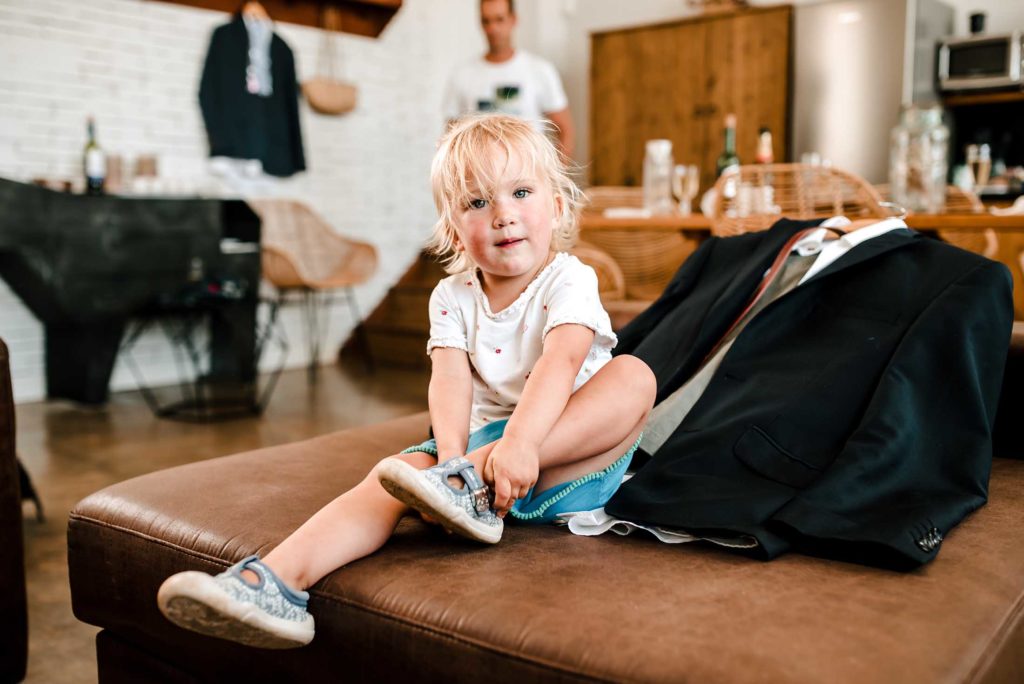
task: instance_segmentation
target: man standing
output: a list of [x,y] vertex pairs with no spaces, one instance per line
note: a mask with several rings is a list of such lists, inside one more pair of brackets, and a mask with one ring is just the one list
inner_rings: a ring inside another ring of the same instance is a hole
[[566,95],[557,71],[548,61],[513,46],[513,35],[517,22],[513,0],[480,0],[481,25],[488,44],[488,52],[481,58],[476,58],[456,68],[449,80],[444,102],[444,113],[450,120],[471,112],[498,111],[530,119],[540,129],[545,118],[555,125],[560,149],[567,156],[571,157],[574,144],[574,133]]

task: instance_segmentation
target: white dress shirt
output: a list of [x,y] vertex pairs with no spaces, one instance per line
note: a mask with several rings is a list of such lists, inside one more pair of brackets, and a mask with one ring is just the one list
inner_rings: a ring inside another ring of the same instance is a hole
[[825,237],[830,233],[825,228],[841,228],[851,224],[850,220],[843,216],[836,216],[823,222],[820,229],[797,243],[793,249],[803,257],[818,252],[819,256],[798,284],[804,283],[858,245],[896,229],[907,228],[905,222],[898,218],[887,218],[845,234],[838,239],[826,241]]

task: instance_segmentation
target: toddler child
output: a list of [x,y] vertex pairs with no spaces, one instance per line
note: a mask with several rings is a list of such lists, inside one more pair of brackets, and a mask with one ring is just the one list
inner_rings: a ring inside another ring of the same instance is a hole
[[170,620],[188,629],[260,647],[285,648],[306,645],[315,634],[306,589],[332,571],[381,548],[409,508],[454,532],[488,544],[500,541],[505,518],[532,523],[552,522],[559,513],[601,508],[620,485],[655,397],[655,377],[643,362],[631,356],[610,357],[616,339],[599,298],[595,272],[565,251],[576,236],[579,193],[552,143],[527,122],[509,116],[493,115],[460,119],[442,138],[430,172],[438,216],[431,247],[447,257],[447,276],[430,296],[430,336],[426,347],[432,363],[428,400],[434,438],[381,461],[363,481],[324,507],[262,559],[251,555],[217,576],[192,571],[179,573],[165,580],[157,596],[160,609]]

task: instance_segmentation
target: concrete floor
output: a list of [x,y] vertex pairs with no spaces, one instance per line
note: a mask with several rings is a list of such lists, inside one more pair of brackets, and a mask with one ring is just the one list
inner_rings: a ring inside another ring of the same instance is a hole
[[30,635],[27,683],[34,684],[90,683],[97,681],[94,642],[97,629],[76,620],[71,610],[67,568],[66,537],[67,515],[76,502],[94,491],[135,476],[176,465],[302,439],[353,426],[369,424],[426,409],[427,372],[384,368],[370,374],[353,365],[322,367],[317,383],[310,383],[304,370],[284,372],[263,416],[208,424],[183,423],[154,417],[138,393],[117,393],[102,409],[87,408],[64,402],[46,402],[17,405],[17,449],[43,500],[46,521],[37,523],[33,506],[26,502],[24,522]]

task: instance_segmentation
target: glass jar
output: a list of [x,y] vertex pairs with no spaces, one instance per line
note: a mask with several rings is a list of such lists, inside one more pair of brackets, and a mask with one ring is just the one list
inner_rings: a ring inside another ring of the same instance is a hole
[[921,107],[911,106],[903,109],[900,123],[891,131],[889,179],[893,201],[909,211],[936,213],[944,210],[947,182],[949,130],[942,120],[943,110],[938,106]]
[[665,139],[648,140],[646,144],[643,171],[643,199],[644,207],[653,215],[664,215],[673,213],[674,207],[672,196],[672,177],[674,165],[672,154],[672,141]]

